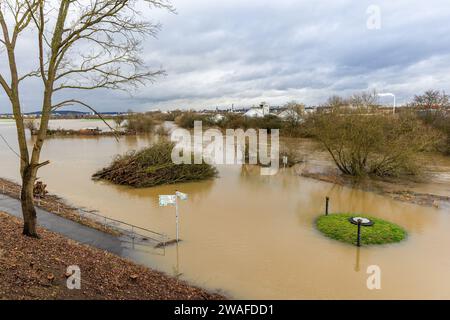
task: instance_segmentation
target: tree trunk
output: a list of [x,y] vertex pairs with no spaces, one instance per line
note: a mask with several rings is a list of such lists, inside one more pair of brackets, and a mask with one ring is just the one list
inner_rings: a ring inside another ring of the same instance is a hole
[[33,194],[33,190],[35,179],[31,167],[27,166],[24,170],[22,179],[21,202],[23,218],[24,219],[23,234],[30,237],[38,238],[36,227],[37,221],[36,212],[33,201],[34,196]]

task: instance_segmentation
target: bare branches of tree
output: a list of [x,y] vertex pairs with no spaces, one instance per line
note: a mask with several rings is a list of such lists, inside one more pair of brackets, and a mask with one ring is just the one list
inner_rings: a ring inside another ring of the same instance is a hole
[[425,109],[426,110],[435,109],[450,108],[450,96],[445,93],[446,92],[441,92],[437,90],[429,90],[421,95],[415,95],[414,99],[412,103],[412,106]]
[[[56,104],[52,103],[54,94],[67,89],[72,93],[77,90],[116,89],[126,90],[155,80],[156,76],[163,74],[163,70],[152,70],[141,57],[143,40],[149,36],[155,37],[162,26],[147,19],[141,11],[155,8],[164,9],[174,13],[173,8],[167,0],[15,0],[0,0],[0,48],[7,57],[9,66],[9,72],[0,74],[0,86],[9,98],[15,118],[21,158],[22,192],[22,206],[24,217],[24,234],[36,237],[36,215],[33,203],[33,185],[36,179],[37,170],[44,164],[38,162],[46,136],[51,112],[56,108],[75,103],[87,108],[98,114],[93,107],[77,99],[70,99]],[[35,142],[32,149],[28,150],[22,113],[20,90],[20,83],[31,77],[40,77],[43,83],[41,119]],[[17,41],[27,28],[35,31],[38,53],[35,70],[19,76],[16,54]]]

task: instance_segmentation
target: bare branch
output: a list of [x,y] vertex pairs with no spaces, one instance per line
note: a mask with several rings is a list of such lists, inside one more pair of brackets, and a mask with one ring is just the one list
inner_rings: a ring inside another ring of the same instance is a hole
[[[147,81],[153,81],[155,76],[162,74],[162,71],[150,71],[140,58],[141,44],[145,36],[155,36],[159,29],[159,25],[140,19],[141,15],[135,8],[138,0],[61,0],[57,1],[41,0],[0,0],[0,31],[3,35],[0,44],[4,47],[9,67],[8,84],[4,76],[0,75],[0,84],[9,97],[15,120],[20,151],[23,198],[24,235],[37,236],[36,227],[36,215],[33,205],[33,186],[37,176],[38,169],[50,162],[40,162],[40,156],[47,134],[51,111],[69,104],[79,104],[94,112],[115,134],[116,132],[94,108],[76,99],[64,101],[55,105],[52,101],[55,92],[64,89],[83,89],[88,90],[100,88],[122,89],[129,85],[136,86]],[[40,125],[30,156],[25,133],[24,122],[21,110],[20,81],[32,76],[40,76],[44,84],[42,110]],[[16,59],[16,44],[24,30],[34,25],[37,30],[37,37],[39,53],[37,61],[39,72],[34,71],[19,77]],[[152,7],[173,10],[167,0],[140,0]],[[9,15],[5,20],[4,11]]]
[[48,159],[47,161],[34,165],[35,168],[38,169],[51,163],[50,162]]
[[37,71],[32,71],[24,75],[19,78],[18,82],[20,82],[26,79],[26,78],[35,77],[40,77],[41,75],[40,70],[35,70]]
[[86,108],[92,111],[96,116],[100,118],[105,125],[113,132],[116,139],[117,141],[118,139],[117,130],[116,130],[105,120],[101,114],[97,112],[94,108],[83,102],[79,100],[74,99],[70,99],[70,100],[63,101],[53,106],[52,107],[52,111],[53,111],[65,106],[77,104],[81,105]]
[[0,75],[0,84],[8,96],[9,98],[11,95],[11,89],[8,85],[7,83],[1,74]]

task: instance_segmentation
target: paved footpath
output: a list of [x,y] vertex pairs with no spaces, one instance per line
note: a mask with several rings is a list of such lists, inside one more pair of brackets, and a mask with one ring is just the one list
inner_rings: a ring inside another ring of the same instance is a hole
[[[90,245],[97,248],[105,250],[120,256],[126,256],[120,238],[114,236],[88,227],[36,207],[38,223],[41,227],[59,234],[83,244]],[[13,198],[0,194],[0,210],[22,219],[22,211],[20,202]]]

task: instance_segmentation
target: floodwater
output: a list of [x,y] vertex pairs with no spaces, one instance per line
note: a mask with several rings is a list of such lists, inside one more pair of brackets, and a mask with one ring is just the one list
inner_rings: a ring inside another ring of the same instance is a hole
[[[39,175],[51,191],[75,205],[98,210],[104,215],[175,236],[175,209],[171,207],[158,208],[158,194],[173,194],[176,189],[189,194],[189,199],[180,204],[180,237],[184,240],[177,246],[168,247],[164,255],[143,251],[135,253],[134,258],[144,264],[172,275],[177,275],[193,284],[213,290],[217,289],[233,298],[254,299],[433,299],[450,298],[450,213],[448,208],[430,208],[396,201],[384,196],[305,178],[298,175],[299,168],[282,170],[275,176],[260,176],[258,168],[247,166],[219,166],[220,177],[214,180],[136,190],[90,180],[92,174],[109,163],[114,155],[150,145],[151,137],[121,137],[119,143],[113,137],[75,137],[53,138],[47,140],[41,160],[51,160],[51,165],[43,168]],[[315,230],[314,221],[324,210],[324,200],[327,195],[331,198],[331,210],[335,212],[359,212],[387,219],[404,227],[409,233],[407,240],[399,244],[358,248],[327,239]],[[0,177],[18,180],[18,158],[0,141]],[[381,267],[381,290],[368,290],[366,283],[368,277],[367,268],[372,265]],[[17,149],[13,122],[0,121],[0,133]],[[101,126],[100,122],[74,121],[52,121],[52,127],[84,127]],[[438,181],[440,194],[450,195],[450,181]],[[308,142],[300,140],[291,143],[290,147],[302,149]],[[432,188],[425,183],[424,190]]]

